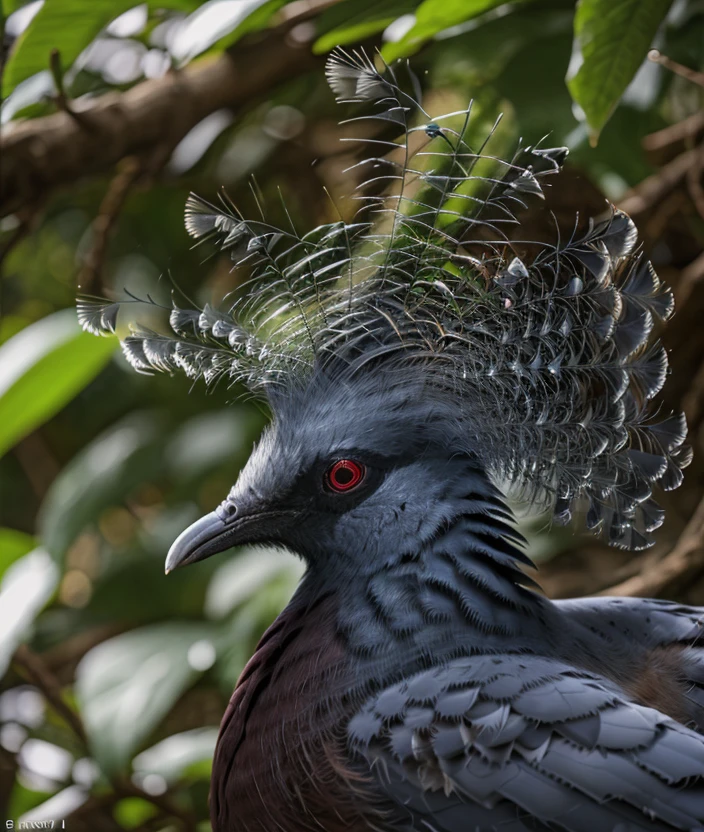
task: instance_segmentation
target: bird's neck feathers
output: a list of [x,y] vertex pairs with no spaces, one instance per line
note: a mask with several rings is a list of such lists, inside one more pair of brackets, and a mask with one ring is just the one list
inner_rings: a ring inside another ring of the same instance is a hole
[[531,625],[550,617],[550,603],[526,587],[535,583],[517,565],[533,566],[520,549],[522,538],[513,528],[511,512],[483,473],[471,468],[464,477],[457,478],[438,512],[439,522],[434,532],[416,551],[398,551],[389,557],[380,557],[376,568],[349,578],[345,586],[316,586],[315,575],[309,575],[310,587],[301,586],[302,594],[311,597],[322,591],[332,591],[337,595],[339,632],[360,664],[372,664],[381,674],[398,672],[397,662],[403,657],[405,672],[435,661],[440,657],[505,649],[518,640],[530,650]]

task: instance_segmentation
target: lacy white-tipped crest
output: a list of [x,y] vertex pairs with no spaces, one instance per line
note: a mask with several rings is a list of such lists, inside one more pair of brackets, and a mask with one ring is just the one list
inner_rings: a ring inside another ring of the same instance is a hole
[[[326,224],[304,235],[242,217],[226,199],[218,207],[192,195],[186,205],[186,229],[196,240],[213,240],[238,266],[247,263],[253,278],[227,311],[171,309],[169,333],[137,330],[122,342],[127,359],[138,371],[182,371],[194,379],[237,381],[265,394],[274,387],[304,384],[313,374],[341,366],[371,373],[380,362],[396,362],[400,372],[425,373],[434,394],[453,402],[466,446],[493,474],[516,482],[530,499],[551,494],[556,518],[566,522],[578,500],[586,503],[588,528],[601,531],[610,544],[634,549],[649,545],[664,515],[652,498],[653,487],[676,488],[690,459],[684,417],[676,414],[654,424],[647,405],[664,384],[668,360],[662,347],[647,344],[655,322],[672,314],[673,300],[637,247],[637,229],[625,214],[612,208],[607,218],[558,246],[531,244],[538,254],[520,259],[506,235],[527,199],[543,196],[543,178],[558,171],[568,151],[564,148],[523,147],[507,162],[491,154],[494,129],[478,149],[469,145],[470,109],[431,119],[421,106],[418,80],[409,71],[407,93],[390,67],[380,71],[366,54],[335,51],[325,71],[336,98],[370,105],[370,137],[359,141],[366,153],[355,166],[369,172],[358,194],[360,209],[355,221]],[[78,305],[83,328],[94,333],[114,333],[120,304],[85,298]]]

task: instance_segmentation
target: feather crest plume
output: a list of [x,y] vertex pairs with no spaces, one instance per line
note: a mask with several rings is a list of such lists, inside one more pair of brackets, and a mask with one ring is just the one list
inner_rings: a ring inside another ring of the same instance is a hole
[[[327,61],[326,77],[337,100],[364,106],[370,111],[352,120],[370,122],[370,138],[359,139],[364,183],[354,196],[361,205],[354,221],[326,224],[304,235],[242,217],[226,199],[216,206],[192,194],[186,205],[186,229],[197,241],[212,239],[238,266],[247,265],[253,277],[229,309],[171,309],[169,334],[137,329],[122,342],[127,358],[137,371],[184,371],[189,377],[242,383],[259,394],[302,380],[341,362],[352,369],[391,360],[414,375],[423,370],[436,394],[456,403],[456,419],[472,452],[494,475],[515,482],[529,499],[550,498],[556,519],[566,522],[578,502],[586,506],[586,525],[615,546],[638,549],[650,545],[664,514],[653,498],[654,488],[676,489],[692,454],[684,444],[687,424],[680,413],[656,420],[649,403],[663,385],[667,371],[666,351],[649,339],[655,324],[673,314],[673,299],[637,246],[637,231],[629,216],[613,208],[584,232],[556,245],[532,244],[537,253],[521,260],[507,235],[530,200],[542,198],[545,178],[558,172],[567,152],[566,148],[520,147],[509,162],[491,153],[498,123],[478,148],[469,144],[470,108],[432,119],[422,108],[419,83],[408,67],[403,85],[394,67],[378,67],[365,53],[336,50]],[[120,304],[86,297],[79,302],[79,319],[85,329],[96,334],[114,334]]]

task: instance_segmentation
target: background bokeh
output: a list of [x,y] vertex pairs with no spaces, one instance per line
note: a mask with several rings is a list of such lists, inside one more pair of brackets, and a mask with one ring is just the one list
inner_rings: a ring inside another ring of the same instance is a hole
[[[334,103],[323,75],[324,55],[337,44],[381,49],[386,59],[411,56],[431,113],[460,109],[473,98],[476,131],[488,130],[500,112],[507,153],[522,139],[570,146],[568,170],[550,181],[549,205],[561,233],[569,234],[576,220],[604,212],[604,195],[633,214],[658,272],[675,290],[679,311],[664,337],[673,366],[663,405],[687,410],[696,457],[683,488],[664,502],[669,514],[656,549],[642,556],[608,550],[572,530],[549,528],[542,519],[522,518],[547,591],[556,596],[608,591],[665,595],[704,605],[702,476],[697,458],[704,401],[704,144],[704,3],[699,0],[530,0],[503,3],[490,0],[149,0],[0,0],[2,88],[0,167],[0,821],[64,819],[69,830],[206,830],[210,761],[218,723],[237,678],[261,633],[287,601],[303,569],[293,557],[267,550],[233,552],[163,577],[164,555],[178,532],[225,497],[268,415],[224,385],[210,391],[183,378],[136,375],[112,340],[81,333],[75,318],[76,292],[150,295],[167,303],[174,287],[200,304],[215,303],[242,280],[228,259],[203,246],[193,248],[183,228],[183,206],[190,190],[214,201],[222,186],[246,215],[263,203],[272,221],[285,221],[284,205],[299,231],[352,212],[353,152],[339,139],[356,128],[337,125],[349,113]],[[556,233],[547,210],[526,221],[538,236]]]

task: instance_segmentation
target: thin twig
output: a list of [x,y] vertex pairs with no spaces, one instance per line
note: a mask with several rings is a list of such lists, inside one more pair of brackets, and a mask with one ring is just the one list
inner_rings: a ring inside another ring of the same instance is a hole
[[75,111],[71,105],[70,99],[65,90],[63,82],[63,71],[60,53],[58,49],[52,49],[50,53],[50,70],[56,89],[56,94],[53,99],[58,108],[64,112],[69,116],[82,128],[93,132],[96,128],[90,122],[86,115]]
[[40,432],[35,430],[17,443],[13,450],[14,455],[18,461],[28,482],[38,501],[42,501],[52,483],[56,478],[60,470],[60,465]]
[[697,155],[686,176],[687,188],[690,196],[700,216],[704,219],[704,189],[702,186],[702,174],[704,170],[704,145],[700,145]]
[[54,675],[44,664],[40,657],[24,644],[17,648],[13,657],[13,661],[40,690],[50,705],[71,729],[82,745],[87,746],[88,742],[86,733],[79,715],[65,702],[62,696],[60,684]]
[[601,595],[635,596],[640,597],[656,597],[666,589],[690,580],[704,570],[704,499],[702,499],[692,517],[683,531],[674,547],[662,558],[654,560],[642,569],[640,573],[599,593]]
[[101,293],[100,283],[109,241],[117,219],[123,207],[130,190],[141,174],[142,166],[136,157],[130,157],[122,161],[118,172],[111,182],[98,210],[97,215],[92,224],[94,242],[85,258],[78,280],[78,289],[85,293]]
[[648,54],[649,60],[660,65],[674,73],[686,79],[699,86],[704,87],[704,73],[691,69],[679,63],[664,55],[654,48]]

